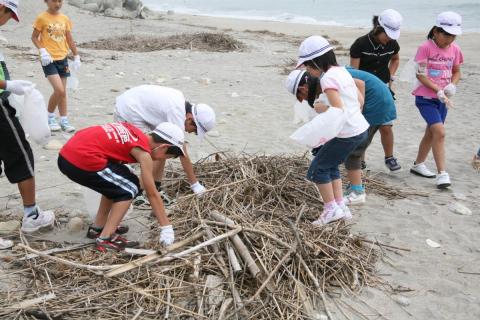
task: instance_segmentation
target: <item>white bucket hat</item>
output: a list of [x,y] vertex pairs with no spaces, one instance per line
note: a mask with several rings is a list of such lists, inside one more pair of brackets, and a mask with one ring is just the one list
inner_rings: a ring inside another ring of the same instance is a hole
[[462,33],[461,25],[462,23],[462,17],[458,14],[454,12],[450,11],[446,11],[448,12],[443,12],[438,15],[437,18],[436,22],[436,26],[441,28],[447,32],[453,35],[461,35]]
[[18,12],[18,7],[19,1],[17,0],[0,0],[0,5],[2,5],[8,8],[12,11],[12,18],[18,22],[19,21]]
[[184,153],[183,149],[184,143],[184,133],[182,129],[176,125],[168,122],[163,122],[158,125],[152,132],[152,133],[169,142],[173,145],[179,147],[182,151],[183,155]]
[[215,125],[216,118],[214,110],[210,106],[206,104],[197,104],[192,106],[192,112],[193,118],[197,128],[197,134],[200,139],[204,138],[206,132],[210,131]]
[[330,44],[324,37],[320,36],[310,36],[302,42],[299,48],[298,55],[298,60],[296,68],[300,67],[302,65],[307,61],[311,60],[322,55],[331,50],[333,50],[333,48]]
[[391,9],[386,9],[380,14],[378,19],[380,26],[382,26],[389,37],[394,40],[398,40],[400,36],[400,29],[403,19],[399,12],[395,10]]
[[306,72],[306,71],[296,69],[298,70],[293,70],[288,76],[285,82],[285,84],[287,91],[294,95],[298,94],[297,93],[298,87],[301,80]]

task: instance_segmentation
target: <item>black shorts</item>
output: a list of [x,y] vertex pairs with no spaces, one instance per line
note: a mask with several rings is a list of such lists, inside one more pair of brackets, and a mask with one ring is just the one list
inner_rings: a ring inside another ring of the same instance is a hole
[[53,75],[58,74],[61,78],[65,78],[70,76],[70,72],[67,58],[63,58],[65,59],[54,61],[46,66],[42,66],[45,76],[46,77],[50,76],[48,75]]
[[381,125],[373,125],[368,128],[368,135],[367,139],[360,144],[350,153],[345,161],[345,168],[348,170],[360,170],[362,166],[361,164],[362,158],[372,141],[374,136],[379,129]]
[[28,179],[34,176],[34,162],[33,153],[29,144],[25,137],[25,133],[18,119],[15,115],[17,111],[9,104],[8,99],[9,93],[5,91],[0,94],[0,137],[1,141],[0,146],[0,166],[3,165],[3,170],[8,179],[12,183],[18,183]]
[[93,190],[103,195],[114,202],[124,201],[134,199],[139,193],[140,187],[138,177],[130,171],[128,167],[124,165],[115,163],[108,163],[107,167],[100,171],[86,171],[77,167],[60,155],[58,156],[58,166],[61,172],[67,176],[68,178],[77,183]]

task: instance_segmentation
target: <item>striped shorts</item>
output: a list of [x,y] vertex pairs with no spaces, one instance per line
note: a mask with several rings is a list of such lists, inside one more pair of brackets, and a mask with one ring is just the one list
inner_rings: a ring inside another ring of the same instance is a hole
[[10,104],[8,100],[9,92],[2,91],[0,101],[0,136],[1,140],[0,145],[0,170],[3,165],[3,170],[10,183],[18,183],[26,180],[34,176],[34,162],[33,153],[29,144],[25,137],[25,133],[16,115],[16,110]]
[[126,201],[134,199],[141,191],[138,177],[133,173],[127,165],[115,163],[108,163],[107,167],[100,171],[92,172],[83,170],[77,167],[60,155],[58,156],[58,166],[61,172],[74,182],[91,189],[101,194],[114,202]]

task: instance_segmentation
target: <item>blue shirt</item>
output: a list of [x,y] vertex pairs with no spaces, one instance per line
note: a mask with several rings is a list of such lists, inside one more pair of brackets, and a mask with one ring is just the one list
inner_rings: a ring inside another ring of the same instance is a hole
[[376,76],[368,72],[360,70],[347,66],[346,69],[353,78],[361,80],[365,82],[365,103],[363,109],[363,114],[367,121],[371,126],[383,124],[396,119],[396,109],[392,95],[387,85]]

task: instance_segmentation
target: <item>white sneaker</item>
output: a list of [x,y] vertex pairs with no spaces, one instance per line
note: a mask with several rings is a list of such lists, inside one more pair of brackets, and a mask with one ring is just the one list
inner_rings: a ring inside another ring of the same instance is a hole
[[56,118],[54,117],[49,117],[48,119],[48,123],[49,127],[52,132],[60,131],[61,129],[61,128],[57,122]]
[[366,202],[366,194],[365,192],[353,191],[350,190],[345,196],[344,199],[347,205],[360,205]]
[[2,238],[0,238],[0,250],[3,250],[8,249],[12,247],[13,247],[13,241],[9,240],[6,240]]
[[22,224],[21,230],[26,233],[31,233],[36,231],[42,228],[53,226],[55,218],[54,212],[50,211],[43,211],[37,206],[33,212],[28,216],[24,216]]
[[353,217],[351,212],[347,205],[346,204],[344,199],[343,203],[337,205],[343,210],[344,216],[344,220],[349,220]]
[[415,164],[411,167],[410,172],[419,176],[427,178],[433,178],[436,176],[435,173],[431,172],[426,166],[425,163],[421,162],[423,163]]
[[451,183],[448,172],[443,171],[436,176],[436,180],[437,188],[442,189],[448,188],[451,184]]
[[321,226],[338,220],[344,217],[345,215],[343,210],[337,205],[331,210],[324,210],[321,215],[318,219],[312,222],[313,225],[316,225]]
[[69,133],[74,132],[76,129],[69,123],[68,119],[62,119],[60,122],[61,129],[66,132]]

